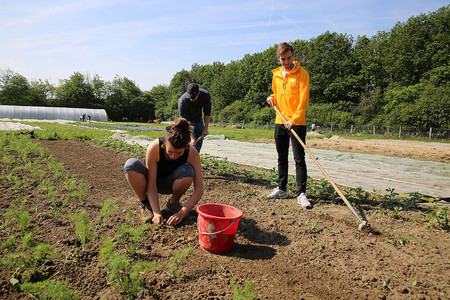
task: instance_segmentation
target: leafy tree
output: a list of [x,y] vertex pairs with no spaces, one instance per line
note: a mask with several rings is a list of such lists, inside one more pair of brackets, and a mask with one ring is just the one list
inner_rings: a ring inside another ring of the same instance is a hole
[[359,71],[361,94],[367,97],[375,92],[377,88],[379,93],[385,90],[389,83],[389,77],[387,71],[385,70],[383,61],[385,48],[384,45],[386,42],[387,35],[382,32],[371,38],[370,39],[365,36],[359,37],[356,42],[354,48],[355,48],[354,53],[357,63],[360,67]]
[[322,104],[314,104],[309,106],[306,112],[307,123],[326,124],[332,124],[337,126],[341,128],[347,128],[351,125],[356,123],[352,114],[352,113],[347,110],[341,104],[327,103]]
[[172,79],[168,88],[168,95],[167,100],[164,107],[157,112],[164,119],[173,119],[178,117],[178,101],[181,96],[185,93],[189,84],[194,81],[193,74],[183,69],[183,70],[176,73]]
[[257,110],[253,115],[253,121],[258,124],[262,124],[273,123],[275,119],[276,114],[274,109],[272,107],[266,106],[261,109]]
[[450,50],[448,46],[450,43],[449,28],[448,24],[450,23],[450,5],[447,5],[428,15],[429,22],[427,25],[429,32],[430,30],[429,36],[432,40],[426,44],[427,49],[426,52],[430,62],[432,62],[428,69],[433,69],[444,65],[448,66],[450,58]]
[[186,92],[187,87],[190,83],[194,81],[190,72],[186,70],[183,69],[175,74],[170,83],[169,87],[169,91],[171,95],[175,95],[179,98],[184,92]]
[[249,122],[253,121],[253,114],[259,109],[250,103],[246,103],[241,100],[237,100],[232,103],[220,111],[219,115],[218,117],[220,121],[245,122]]
[[55,87],[47,81],[37,80],[39,81],[31,81],[30,86],[30,105],[35,106],[53,106],[53,102],[55,101]]
[[242,88],[247,90],[244,99],[246,103],[250,103],[262,107],[266,106],[265,100],[272,92],[271,88],[272,84],[272,70],[279,66],[277,62],[276,49],[276,45],[275,45],[262,52],[251,55],[246,55],[241,61],[243,68],[243,80],[248,84]]
[[242,70],[242,66],[241,62],[237,61],[231,61],[225,68],[223,72],[214,83],[211,88],[212,102],[212,111],[213,119],[217,119],[215,118],[218,117],[220,111],[227,106],[237,100],[243,100],[247,90],[245,90]]
[[437,67],[429,71],[422,75],[421,82],[425,82],[430,84],[433,86],[437,87],[444,86],[448,86],[450,83],[450,63],[447,63],[447,64]]
[[0,104],[7,105],[37,106],[51,106],[54,104],[55,92],[55,88],[47,81],[38,80],[29,82],[25,77],[10,70],[4,70],[0,76]]
[[224,63],[220,62],[213,62],[215,63],[211,64],[200,66],[196,69],[195,78],[195,82],[197,82],[200,87],[209,91],[212,87],[214,83],[220,76],[223,72],[225,68],[225,67]]
[[328,102],[335,103],[342,101],[358,102],[358,89],[355,93],[354,89],[359,88],[353,84],[359,81],[357,77],[359,70],[358,65],[353,54],[353,38],[348,35],[327,32],[311,40],[308,50],[308,57],[305,68],[310,74],[311,87],[310,88],[310,97],[317,103],[323,103]]
[[56,89],[56,102],[57,106],[68,107],[95,108],[99,100],[95,95],[93,86],[88,77],[78,72],[76,72],[67,79],[61,80],[60,85]]
[[5,105],[31,105],[31,99],[30,95],[31,91],[31,87],[28,81],[25,77],[10,70],[6,70],[1,74],[0,81],[0,104]]
[[440,9],[437,11],[428,15],[422,14],[418,16],[409,18],[407,22],[403,23],[398,23],[389,31],[388,50],[385,54],[386,56],[386,68],[393,78],[395,82],[403,86],[418,84],[422,75],[432,69],[448,62],[450,57],[450,51],[448,47],[450,40],[448,25],[450,21],[450,15],[449,6]]
[[110,92],[108,89],[108,83],[102,80],[101,79],[96,73],[90,82],[91,87],[92,85],[94,95],[97,100],[93,108],[104,108],[105,106],[105,101]]
[[375,117],[380,114],[381,110],[386,103],[383,97],[383,93],[381,92],[381,88],[376,87],[373,92],[362,95],[360,103],[354,108],[354,114],[358,119],[357,125],[363,125],[370,124]]
[[152,96],[152,92],[145,91],[139,99],[139,104],[136,104],[137,107],[136,111],[139,112],[138,119],[139,117],[139,121],[147,122],[155,119],[155,100]]
[[169,87],[166,85],[158,85],[154,87],[153,87],[150,92],[148,92],[149,97],[151,98],[154,106],[154,114],[153,118],[159,118],[166,119],[165,117],[166,113],[165,112],[167,108],[168,99],[169,91]]
[[142,105],[141,100],[142,93],[138,86],[132,81],[125,77],[123,78],[116,76],[113,81],[108,87],[109,91],[108,95],[106,98],[106,103],[105,109],[110,119],[118,121],[122,121],[126,120],[133,121],[138,121],[140,117],[140,111],[137,110],[138,106]]
[[450,85],[437,87],[428,84],[424,89],[420,96],[416,101],[415,106],[415,110],[417,113],[416,126],[421,127],[448,128],[450,128],[450,122],[449,118],[450,112]]
[[447,116],[450,114],[450,84],[439,86],[435,86],[427,81],[411,86],[392,89],[386,93],[387,103],[383,108],[386,115],[386,125],[392,125],[414,127],[419,127],[450,128],[450,123]]
[[418,114],[416,122],[417,122],[416,126],[423,127],[446,128],[450,128],[450,120],[448,116],[450,115],[450,64],[446,64],[435,68],[427,72],[422,76],[421,83],[424,83],[424,88],[418,99],[416,99],[416,110]]

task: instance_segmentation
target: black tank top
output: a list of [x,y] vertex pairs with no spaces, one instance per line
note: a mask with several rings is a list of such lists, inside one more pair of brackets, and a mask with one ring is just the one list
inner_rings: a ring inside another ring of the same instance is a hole
[[160,177],[164,177],[170,174],[179,166],[183,164],[187,163],[187,161],[189,153],[189,147],[188,149],[184,151],[183,155],[182,155],[175,160],[168,160],[165,155],[165,149],[161,146],[165,143],[164,142],[165,137],[159,137],[159,152],[160,158],[158,163],[157,164],[157,176]]

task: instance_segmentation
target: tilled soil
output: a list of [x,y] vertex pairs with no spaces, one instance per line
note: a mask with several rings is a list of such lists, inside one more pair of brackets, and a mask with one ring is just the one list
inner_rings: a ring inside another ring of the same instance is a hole
[[[205,176],[205,193],[200,203],[219,203],[231,205],[243,211],[234,245],[228,254],[218,255],[207,252],[199,246],[196,213],[192,212],[179,226],[151,226],[136,254],[129,256],[131,261],[156,261],[164,267],[155,271],[139,273],[147,290],[134,296],[138,299],[230,299],[245,287],[246,283],[253,282],[252,289],[257,299],[447,299],[450,295],[449,267],[450,247],[448,232],[432,225],[423,213],[426,209],[402,209],[399,220],[389,215],[393,208],[372,201],[360,206],[371,226],[368,230],[359,231],[357,221],[346,206],[319,199],[312,199],[313,209],[303,211],[294,198],[279,200],[266,200],[265,196],[271,189],[266,181],[246,183],[236,178],[209,174]],[[123,176],[122,168],[128,154],[85,141],[70,140],[66,141],[39,141],[58,162],[63,162],[66,172],[89,183],[89,192],[83,204],[72,201],[57,221],[43,214],[50,204],[28,201],[33,227],[37,228],[35,239],[56,246],[65,258],[46,266],[38,280],[49,278],[65,282],[80,292],[80,299],[122,299],[125,295],[108,283],[106,267],[100,257],[100,237],[114,238],[119,225],[131,222],[126,212],[131,210],[138,221],[137,199]],[[96,220],[100,213],[101,205],[106,198],[114,198],[119,208],[105,224],[94,226],[96,236],[83,252],[69,217],[69,212],[88,211],[91,220]],[[0,299],[32,299],[31,296],[17,290],[9,283],[15,271],[4,267],[0,271]],[[8,209],[12,198],[18,196],[7,184],[1,184],[0,210],[2,214]],[[174,270],[174,254],[191,246],[193,250]],[[2,244],[10,233],[3,230],[0,236]],[[167,198],[161,197],[161,207],[165,206]],[[29,189],[28,195],[33,201],[33,190]],[[120,254],[126,252],[122,246]],[[1,248],[2,255],[7,251]]]
[[403,140],[382,140],[378,139],[352,140],[347,139],[336,136],[332,136],[331,138],[320,138],[308,140],[308,146],[318,148],[365,153],[387,155],[425,160],[433,160],[447,162],[450,160],[450,143],[427,142]]

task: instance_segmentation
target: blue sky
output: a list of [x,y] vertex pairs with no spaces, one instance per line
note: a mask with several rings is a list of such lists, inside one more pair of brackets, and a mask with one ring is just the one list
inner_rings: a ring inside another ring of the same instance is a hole
[[216,1],[106,0],[76,0],[66,1],[46,0],[36,1],[28,0],[12,1],[0,0],[0,70],[9,69],[31,80],[43,79],[57,85],[59,79],[67,79],[75,72],[92,75],[97,73],[104,81],[112,81],[116,75],[132,80],[143,90],[149,90],[157,84],[168,84],[175,73],[183,69],[190,70],[193,63],[208,64],[218,61],[225,63],[241,59],[244,55],[262,51],[275,44],[286,41],[309,40],[327,31],[350,34],[355,37],[359,35],[373,36],[379,31],[389,30],[398,22],[404,22],[410,17],[435,11],[450,2],[437,0],[399,0],[381,1],[355,0],[327,1],[317,0],[307,1],[261,0],[249,1],[243,0]]

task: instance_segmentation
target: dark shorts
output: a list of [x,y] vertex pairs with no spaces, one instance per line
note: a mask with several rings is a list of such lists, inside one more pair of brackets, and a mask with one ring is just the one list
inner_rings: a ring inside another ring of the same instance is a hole
[[[163,194],[172,194],[173,192],[172,187],[175,180],[181,179],[187,177],[194,177],[195,173],[193,168],[190,164],[186,163],[179,166],[170,174],[166,176],[162,177],[157,177],[157,185],[158,193]],[[146,180],[148,179],[148,170],[143,162],[136,158],[131,158],[126,161],[123,172],[126,173],[129,171],[134,171],[145,176]]]

